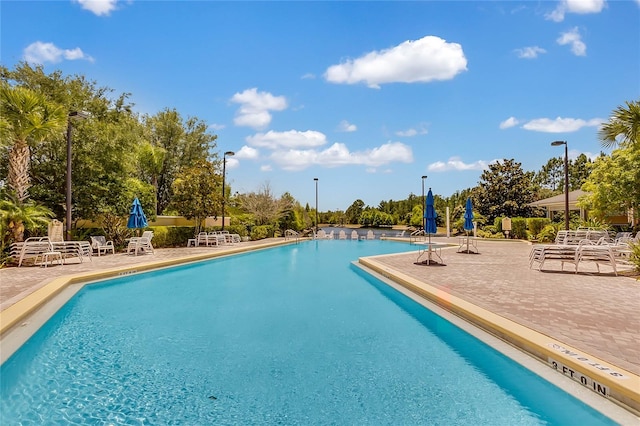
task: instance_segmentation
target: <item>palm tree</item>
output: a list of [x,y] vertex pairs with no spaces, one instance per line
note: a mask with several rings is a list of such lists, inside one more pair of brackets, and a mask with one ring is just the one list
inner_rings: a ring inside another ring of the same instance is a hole
[[[615,145],[630,147],[640,145],[640,101],[634,101],[630,102],[626,102],[626,107],[620,106],[614,111],[608,122],[602,125],[599,131],[599,137],[603,146],[608,148],[617,146]],[[622,139],[618,139],[621,135]]]
[[0,201],[0,231],[2,248],[7,246],[10,241],[16,242],[23,241],[24,230],[32,230],[48,224],[50,220],[54,215],[52,211],[46,207],[30,202],[23,203],[18,201],[14,198],[7,194],[2,194]]
[[61,106],[50,102],[42,95],[26,88],[9,86],[5,82],[0,88],[0,128],[4,140],[9,140],[9,166],[7,182],[9,188],[15,192],[17,201],[21,203],[28,198],[28,190],[30,186],[29,166],[30,156],[30,146],[41,142],[49,136],[63,130],[67,120],[66,110]]

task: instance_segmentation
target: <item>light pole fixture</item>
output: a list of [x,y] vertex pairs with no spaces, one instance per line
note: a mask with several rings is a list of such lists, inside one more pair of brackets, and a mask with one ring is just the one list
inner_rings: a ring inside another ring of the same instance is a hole
[[71,239],[72,208],[71,204],[72,198],[72,121],[85,119],[89,117],[88,112],[78,111],[71,111],[68,115],[67,138],[67,149],[66,192],[66,199],[65,206],[66,210],[65,231],[65,240],[70,241]]
[[425,179],[427,179],[427,175],[423,175],[425,176],[422,176],[422,218],[423,231],[426,227],[425,222],[425,205],[426,201],[425,196]]
[[565,206],[565,230],[569,230],[569,185],[568,162],[568,146],[567,141],[555,141],[550,144],[553,146],[559,146],[564,145],[565,149],[564,162],[564,170],[565,180],[564,184]]
[[315,215],[316,231],[316,235],[318,231],[318,177],[314,178],[315,184]]
[[225,220],[225,206],[226,194],[225,190],[226,168],[226,157],[229,156],[233,156],[236,154],[232,151],[228,151],[223,153],[223,160],[222,193],[222,226],[221,230],[224,230]]

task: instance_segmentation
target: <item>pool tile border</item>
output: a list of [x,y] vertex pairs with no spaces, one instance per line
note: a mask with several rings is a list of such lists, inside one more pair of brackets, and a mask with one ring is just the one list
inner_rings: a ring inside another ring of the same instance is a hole
[[[381,256],[360,257],[359,264],[377,273],[416,294],[422,297],[523,351],[531,355],[551,368],[551,360],[556,361],[560,367],[569,368],[574,373],[586,376],[609,388],[608,399],[628,410],[636,416],[640,416],[640,376],[570,346],[566,344],[457,297],[377,261],[375,258]],[[614,378],[604,371],[613,371],[621,373],[625,378]],[[589,359],[591,363],[585,363],[582,359]],[[600,369],[589,364],[596,364]]]

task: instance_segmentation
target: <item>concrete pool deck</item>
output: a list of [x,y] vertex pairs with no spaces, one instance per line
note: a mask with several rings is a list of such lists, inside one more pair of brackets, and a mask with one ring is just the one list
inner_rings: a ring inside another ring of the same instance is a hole
[[[524,334],[531,330],[569,347],[609,364],[630,378],[627,383],[634,399],[640,394],[640,317],[637,313],[640,305],[640,281],[626,276],[614,276],[610,268],[601,265],[601,272],[597,273],[594,264],[582,263],[578,274],[568,271],[560,272],[560,262],[547,262],[544,272],[529,268],[528,257],[531,246],[525,242],[482,240],[478,243],[480,254],[456,253],[457,239],[433,238],[435,242],[456,244],[453,248],[442,250],[444,266],[427,266],[416,263],[418,247],[412,252],[367,258],[371,264],[377,264],[385,276],[395,276],[436,292],[450,305],[477,307],[487,317],[493,316],[498,323],[504,318],[522,328]],[[136,271],[183,262],[182,258],[199,260],[215,254],[220,255],[284,243],[282,238],[217,248],[210,247],[158,249],[154,255],[132,256],[121,254],[102,256],[79,264],[76,260],[63,266],[8,268],[0,270],[0,307],[1,329],[6,330],[9,311],[14,311],[31,293],[42,292],[71,273],[78,282],[83,276],[90,275],[84,281],[118,275],[118,271]],[[571,365],[559,351],[556,358],[564,365]],[[347,240],[343,243],[367,243]]]

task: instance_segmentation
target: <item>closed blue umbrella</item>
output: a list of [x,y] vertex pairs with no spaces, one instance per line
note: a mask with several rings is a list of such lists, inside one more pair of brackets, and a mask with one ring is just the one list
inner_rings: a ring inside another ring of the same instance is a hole
[[468,197],[466,201],[464,217],[464,226],[463,226],[466,231],[470,231],[474,229],[473,220],[474,218],[472,202],[471,197]]
[[137,229],[144,228],[148,226],[147,220],[141,205],[138,198],[136,197],[133,202],[130,211],[130,215],[127,224],[127,228],[132,229]]
[[437,216],[434,205],[434,199],[433,194],[431,188],[430,188],[427,195],[425,205],[425,210],[424,214],[425,222],[425,232],[430,235],[431,233],[436,234],[437,230],[436,220]]
[[431,234],[435,234],[437,230],[436,220],[437,216],[434,205],[434,199],[433,194],[431,188],[429,188],[425,203],[424,220],[425,218],[425,231],[428,235],[428,252],[427,265],[431,264],[431,255],[432,251],[431,244]]
[[466,232],[467,230],[467,253],[469,253],[469,240],[468,235],[469,231],[474,229],[473,219],[474,219],[472,202],[471,197],[468,197],[466,201],[464,217],[464,223],[463,227]]

